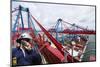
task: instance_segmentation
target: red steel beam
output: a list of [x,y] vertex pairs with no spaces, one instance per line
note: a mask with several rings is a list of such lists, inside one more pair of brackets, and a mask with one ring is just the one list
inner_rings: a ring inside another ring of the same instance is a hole
[[47,36],[54,44],[62,54],[63,56],[64,54],[63,50],[62,52],[63,47],[61,46],[62,44],[58,42],[55,38],[54,39],[50,33],[49,35],[49,32],[44,29],[46,28],[43,28],[41,24],[31,15],[32,17],[42,30]]
[[[96,34],[96,31],[92,30],[73,30],[67,29],[61,32],[57,32],[59,33],[70,34]],[[55,32],[56,33],[55,29],[49,29],[48,32]]]
[[49,43],[48,42],[43,45],[45,45],[44,49],[43,47],[41,51],[40,51],[43,55],[48,63],[60,63],[64,61],[64,57],[58,49],[56,48],[51,47]]
[[96,34],[96,31],[87,31],[89,30],[85,31],[84,30],[82,31],[75,31],[68,30],[61,32],[62,33],[75,34]]

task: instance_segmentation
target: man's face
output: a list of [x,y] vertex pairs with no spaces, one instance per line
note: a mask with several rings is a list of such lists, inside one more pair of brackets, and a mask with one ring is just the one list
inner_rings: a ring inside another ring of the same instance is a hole
[[31,50],[32,48],[31,44],[29,42],[25,41],[22,41],[26,44],[24,45],[23,45],[26,50]]

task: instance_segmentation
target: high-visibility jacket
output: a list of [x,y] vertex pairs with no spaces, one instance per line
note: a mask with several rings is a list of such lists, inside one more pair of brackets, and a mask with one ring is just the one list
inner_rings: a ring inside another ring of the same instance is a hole
[[36,65],[41,64],[42,60],[40,55],[37,50],[33,49],[31,51],[25,50],[25,55],[24,57],[23,51],[19,48],[13,48],[12,51],[12,55],[13,63],[11,64],[16,65],[22,65],[20,66],[27,65]]

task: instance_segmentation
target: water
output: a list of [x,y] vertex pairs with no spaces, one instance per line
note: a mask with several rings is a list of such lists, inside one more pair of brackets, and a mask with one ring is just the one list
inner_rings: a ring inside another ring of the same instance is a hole
[[96,36],[94,35],[89,35],[89,39],[86,50],[85,51],[82,61],[86,61],[85,62],[89,61],[89,57],[92,56],[96,56],[96,38],[95,40]]

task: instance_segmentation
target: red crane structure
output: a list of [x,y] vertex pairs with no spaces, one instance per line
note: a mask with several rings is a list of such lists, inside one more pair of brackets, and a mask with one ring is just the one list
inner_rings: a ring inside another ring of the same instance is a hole
[[[57,20],[61,22],[56,24],[57,25],[59,25],[61,23],[65,23],[72,26],[73,27],[78,28],[76,29],[81,29],[79,30],[74,30],[68,29],[68,28],[58,32],[59,33],[72,34],[90,34],[90,35],[94,34],[92,35],[96,34],[96,31],[87,29],[88,28],[84,28],[78,25],[69,23],[70,22],[64,21],[64,20],[60,18],[60,19]],[[50,28],[52,29],[47,30],[50,32],[56,32],[56,29]]]

